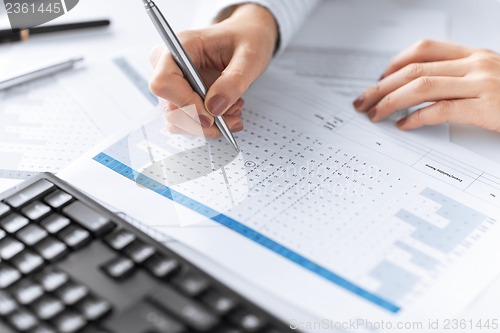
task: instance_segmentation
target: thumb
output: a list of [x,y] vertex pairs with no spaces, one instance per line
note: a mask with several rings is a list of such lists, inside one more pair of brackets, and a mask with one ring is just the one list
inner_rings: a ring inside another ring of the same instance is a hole
[[[223,115],[232,105],[236,103],[247,90],[251,84],[263,71],[267,64],[267,60],[259,61],[255,59],[261,56],[247,51],[240,51],[235,53],[229,64],[218,79],[213,83],[208,92],[205,101],[205,107],[212,115],[217,116]],[[262,62],[262,66],[257,64]]]

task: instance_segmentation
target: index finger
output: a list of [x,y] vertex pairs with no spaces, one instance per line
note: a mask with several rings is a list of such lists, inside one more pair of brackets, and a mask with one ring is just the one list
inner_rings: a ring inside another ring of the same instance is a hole
[[196,107],[197,114],[189,114],[192,118],[200,123],[205,127],[210,127],[213,123],[213,118],[206,109],[202,99],[192,88],[186,79],[170,53],[166,48],[158,48],[153,51],[150,60],[155,67],[153,76],[150,83],[150,90],[156,95],[176,105],[177,107],[182,109],[192,105]]
[[440,61],[453,60],[464,58],[469,56],[473,53],[473,49],[452,43],[428,40],[422,40],[399,54],[392,60],[382,77],[386,77],[413,63],[420,63]]
[[163,45],[159,44],[158,44],[151,50],[149,58],[151,64],[153,68],[157,68],[156,67],[163,53],[165,48]]

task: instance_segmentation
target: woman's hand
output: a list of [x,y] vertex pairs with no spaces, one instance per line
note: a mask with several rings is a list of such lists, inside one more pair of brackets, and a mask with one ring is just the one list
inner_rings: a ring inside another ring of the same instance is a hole
[[436,102],[423,108],[400,120],[396,125],[403,130],[412,130],[427,125],[434,125],[447,122],[459,124],[473,125],[500,132],[500,55],[491,51],[470,48],[448,43],[432,41],[422,41],[404,51],[393,60],[379,82],[374,86],[370,88],[354,101],[355,109],[361,112],[367,112],[369,118],[375,122],[381,121],[396,111],[421,104],[425,102]]
[[151,59],[154,69],[154,75],[150,83],[150,90],[165,101],[166,116],[169,132],[181,134],[203,135],[208,138],[214,138],[221,135],[214,123],[214,116],[223,115],[230,129],[235,132],[243,130],[243,124],[241,119],[243,103],[241,97],[257,77],[266,69],[275,50],[278,36],[277,24],[272,14],[262,7],[252,4],[245,4],[234,8],[228,18],[206,29],[181,33],[179,37],[186,51],[202,76],[206,85],[210,87],[204,102],[192,89],[165,46],[158,46],[152,51]]

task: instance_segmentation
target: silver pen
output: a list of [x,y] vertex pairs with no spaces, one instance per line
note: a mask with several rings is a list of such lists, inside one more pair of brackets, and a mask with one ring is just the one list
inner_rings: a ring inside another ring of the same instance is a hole
[[41,78],[66,70],[73,68],[79,62],[83,61],[83,58],[75,58],[77,59],[72,59],[59,63],[42,68],[26,73],[19,75],[0,81],[0,91],[20,85]]
[[[152,22],[171,53],[175,61],[181,70],[183,74],[195,92],[204,100],[207,93],[207,89],[200,75],[190,59],[176,35],[159,9],[152,0],[143,0],[145,8]],[[223,135],[234,147],[239,152],[239,148],[234,137],[222,116],[217,116],[215,119],[215,123]]]

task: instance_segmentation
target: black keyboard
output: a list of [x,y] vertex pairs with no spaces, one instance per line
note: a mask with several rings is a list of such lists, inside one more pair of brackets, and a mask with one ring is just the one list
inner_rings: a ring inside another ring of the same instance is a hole
[[83,194],[70,185],[49,174],[41,174],[0,196],[0,333],[19,332],[43,333],[54,332],[178,333],[185,332],[260,332],[264,333],[291,332],[290,328],[262,309],[196,267],[191,263]]

